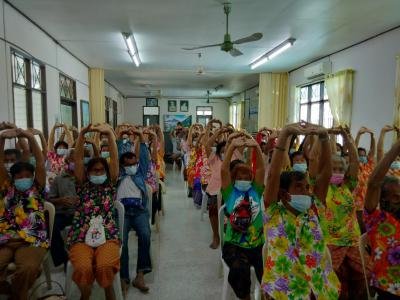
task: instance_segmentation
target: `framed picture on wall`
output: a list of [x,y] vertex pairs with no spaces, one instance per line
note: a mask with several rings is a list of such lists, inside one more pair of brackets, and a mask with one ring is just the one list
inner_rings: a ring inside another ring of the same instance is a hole
[[182,126],[185,127],[190,127],[192,124],[192,116],[190,115],[176,114],[171,115],[169,114],[165,114],[167,115],[163,115],[164,121],[164,132],[169,132],[176,127],[176,126],[178,122],[182,123]]
[[180,112],[188,112],[189,110],[189,102],[186,100],[181,100],[180,103]]
[[156,98],[146,98],[146,106],[150,107],[154,107],[158,106],[158,99]]
[[85,127],[89,125],[90,123],[90,111],[89,102],[85,100],[80,100],[81,118],[81,127]]
[[168,100],[168,112],[177,112],[177,101],[175,100]]

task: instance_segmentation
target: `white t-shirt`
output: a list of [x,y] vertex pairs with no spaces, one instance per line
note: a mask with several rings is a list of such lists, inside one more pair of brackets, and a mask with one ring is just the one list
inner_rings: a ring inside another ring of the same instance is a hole
[[117,193],[117,200],[119,200],[119,201],[124,198],[137,198],[141,199],[141,191],[129,176],[126,176],[119,185]]

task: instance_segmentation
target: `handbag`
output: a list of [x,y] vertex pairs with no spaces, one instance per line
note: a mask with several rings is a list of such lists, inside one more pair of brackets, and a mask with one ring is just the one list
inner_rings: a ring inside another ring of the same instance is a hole
[[96,217],[92,217],[90,221],[90,226],[86,234],[85,239],[85,243],[89,246],[95,248],[100,246],[106,243],[105,230],[103,224],[103,219],[100,215]]

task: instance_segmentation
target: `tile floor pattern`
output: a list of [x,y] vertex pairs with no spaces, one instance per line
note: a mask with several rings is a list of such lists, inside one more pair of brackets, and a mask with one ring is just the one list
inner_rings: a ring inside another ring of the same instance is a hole
[[[204,221],[200,221],[200,211],[194,208],[192,200],[186,197],[186,192],[179,171],[168,170],[166,182],[167,192],[164,199],[166,214],[160,218],[161,229],[159,234],[152,231],[152,252],[154,267],[154,271],[145,277],[150,289],[149,294],[144,295],[131,286],[128,294],[127,299],[166,300],[172,299],[189,300],[214,300],[221,299],[222,280],[219,276],[219,270],[220,250],[211,250],[208,246],[211,240],[211,231],[207,216],[204,216]],[[130,234],[130,264],[131,276],[135,276],[137,245],[134,233]],[[64,286],[65,277],[62,270],[53,270],[52,279],[59,282]],[[91,299],[104,299],[104,292],[97,285],[92,294]],[[79,292],[75,286],[73,300],[79,299]],[[39,296],[44,295],[40,291]]]

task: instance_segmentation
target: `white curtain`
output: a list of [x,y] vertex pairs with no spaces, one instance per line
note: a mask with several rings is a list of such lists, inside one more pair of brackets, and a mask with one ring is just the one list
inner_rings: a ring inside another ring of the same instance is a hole
[[352,108],[353,90],[353,82],[354,70],[343,70],[336,73],[328,75],[325,80],[329,102],[335,124],[336,125],[346,125],[350,127],[351,123]]

